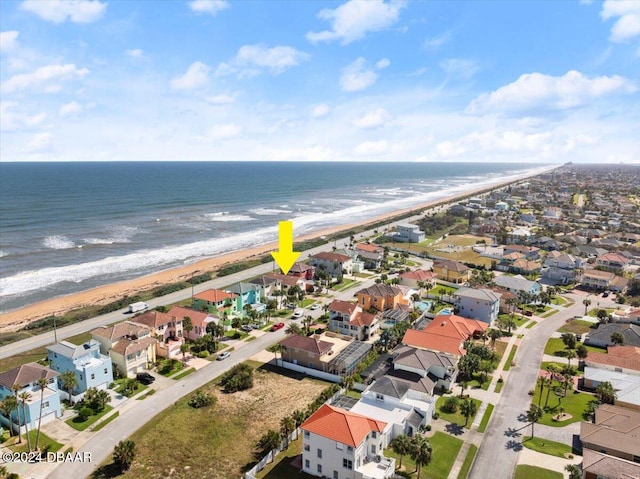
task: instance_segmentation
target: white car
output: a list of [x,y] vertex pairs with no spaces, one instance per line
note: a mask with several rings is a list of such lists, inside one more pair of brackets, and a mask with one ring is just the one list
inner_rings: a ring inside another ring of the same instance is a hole
[[301,311],[295,311],[292,316],[292,319],[297,319],[302,318],[303,314]]
[[322,306],[318,303],[313,304],[310,308],[310,310],[316,310],[320,308]]
[[220,361],[225,359],[229,357],[230,357],[230,352],[223,352],[218,355],[217,360]]

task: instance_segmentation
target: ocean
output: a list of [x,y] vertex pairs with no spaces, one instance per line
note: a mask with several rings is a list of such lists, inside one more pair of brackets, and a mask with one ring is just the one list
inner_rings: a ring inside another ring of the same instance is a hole
[[278,220],[293,219],[295,235],[370,218],[383,213],[408,207],[539,170],[547,165],[493,163],[370,163],[198,162],[70,162],[66,163],[0,163],[0,312],[8,311],[39,301],[194,262],[203,258],[276,240]]

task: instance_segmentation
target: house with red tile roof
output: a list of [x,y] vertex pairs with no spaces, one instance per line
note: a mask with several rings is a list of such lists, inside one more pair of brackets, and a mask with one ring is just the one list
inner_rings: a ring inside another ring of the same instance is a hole
[[584,360],[585,367],[592,367],[636,375],[640,375],[640,347],[634,346],[630,346],[616,345],[618,346],[609,346],[606,353],[596,352],[589,352],[587,356]]
[[281,355],[283,361],[296,364],[305,367],[322,371],[326,371],[329,361],[333,354],[333,343],[317,339],[315,335],[309,337],[297,334],[290,334],[278,343],[284,348]]
[[238,305],[238,295],[221,290],[215,289],[209,289],[197,294],[193,298],[192,308],[213,313],[217,313],[222,314],[226,312],[228,314],[234,314],[241,310],[241,306]]
[[331,276],[336,277],[351,272],[353,264],[353,258],[343,254],[332,252],[321,252],[309,257],[309,264],[313,265],[315,268],[327,271]]
[[353,413],[347,410],[324,404],[300,426],[303,432],[302,470],[308,474],[320,477],[358,478],[373,477],[382,479],[392,477],[395,470],[395,461],[382,455],[390,440],[391,425],[360,414]]
[[629,259],[622,255],[614,252],[610,252],[599,256],[596,260],[596,266],[604,270],[619,273],[625,272],[627,270],[630,263]]
[[420,288],[420,283],[428,283],[433,284],[437,275],[433,272],[419,269],[418,270],[405,272],[399,275],[400,284],[406,286],[416,289]]
[[176,320],[184,322],[185,316],[190,318],[193,329],[189,332],[184,331],[184,336],[192,340],[194,340],[207,334],[206,328],[209,323],[218,323],[219,319],[218,317],[210,313],[178,306],[174,306],[169,310],[168,314],[176,318]]
[[315,272],[315,266],[308,264],[299,262],[295,262],[287,274],[287,275],[301,278],[305,280],[313,280]]
[[465,265],[459,262],[451,260],[436,260],[433,265],[433,270],[440,280],[458,284],[467,282],[470,279],[471,269]]
[[402,289],[398,287],[381,283],[375,284],[367,288],[363,288],[355,293],[358,299],[357,303],[364,310],[368,311],[374,309],[381,312],[386,310],[395,308],[398,304],[409,304],[405,298]]
[[178,318],[170,314],[157,311],[149,311],[135,317],[135,321],[150,328],[152,337],[157,339],[156,347],[158,356],[168,358],[175,357],[180,354],[180,348],[183,342],[183,333],[182,318]]
[[126,321],[109,326],[102,326],[91,331],[92,338],[100,342],[100,352],[110,357],[114,367],[118,369],[120,373],[129,377],[134,377],[136,373],[146,370],[156,361],[156,339],[152,337],[150,328],[143,324],[130,321]]
[[421,331],[411,329],[407,330],[403,338],[402,343],[406,345],[421,349],[451,354],[459,358],[465,353],[464,346],[464,342],[481,334],[487,329],[489,325],[482,321],[464,318],[454,315],[438,315]]
[[329,330],[354,337],[356,339],[365,341],[378,331],[380,323],[379,317],[375,314],[373,314],[363,311],[362,307],[356,304],[340,300],[334,299],[328,308],[329,316]]

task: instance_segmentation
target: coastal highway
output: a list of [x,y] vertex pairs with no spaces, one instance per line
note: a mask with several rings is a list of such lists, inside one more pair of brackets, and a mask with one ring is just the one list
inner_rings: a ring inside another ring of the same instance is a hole
[[[210,288],[221,289],[240,281],[245,281],[256,276],[270,272],[275,269],[275,262],[270,262],[226,276],[213,279],[199,285],[146,301],[152,309],[157,306],[166,305],[187,299],[196,294]],[[96,328],[131,318],[132,314],[127,314],[126,309],[121,309],[116,311],[72,324],[58,329],[57,334],[58,341],[89,331]],[[5,345],[0,348],[0,360],[21,354],[39,347],[55,343],[54,331],[50,331],[32,337]],[[349,244],[349,237],[344,237],[333,242],[303,251],[299,260],[304,260],[309,256],[320,252],[330,250],[334,245],[339,249]],[[435,206],[418,215],[389,223],[383,227],[378,227],[378,231],[393,227],[398,224],[419,219],[424,214],[442,210],[443,206]],[[356,234],[356,240],[374,235],[373,229]]]

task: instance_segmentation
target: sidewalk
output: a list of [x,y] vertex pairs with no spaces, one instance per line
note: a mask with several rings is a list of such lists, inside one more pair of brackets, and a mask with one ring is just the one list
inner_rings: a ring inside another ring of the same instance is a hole
[[535,466],[563,473],[564,478],[569,479],[569,474],[564,469],[567,464],[580,464],[582,461],[582,456],[576,456],[572,459],[566,459],[537,452],[527,448],[523,447],[519,454],[518,465],[523,465],[523,464]]

